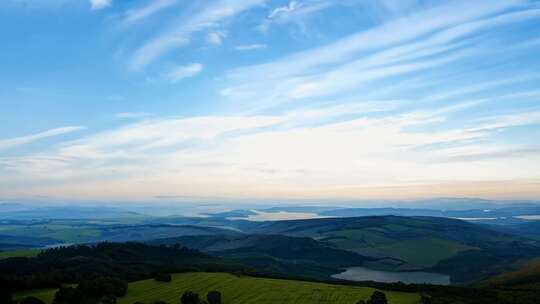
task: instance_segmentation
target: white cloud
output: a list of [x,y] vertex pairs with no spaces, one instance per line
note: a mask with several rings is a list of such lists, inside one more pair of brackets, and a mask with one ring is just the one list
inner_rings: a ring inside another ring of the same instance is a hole
[[[540,122],[538,113],[493,117],[484,121],[470,121],[457,128],[441,130],[430,127],[444,121],[451,112],[462,111],[475,104],[467,103],[441,109],[406,112],[395,114],[391,111],[372,115],[368,113],[378,108],[364,108],[354,105],[343,107],[320,107],[277,115],[241,116],[209,116],[149,120],[102,132],[63,144],[47,152],[0,159],[4,174],[0,176],[0,186],[12,183],[37,183],[42,185],[45,180],[53,186],[41,186],[40,191],[69,195],[82,190],[91,197],[97,197],[103,193],[116,197],[131,198],[152,197],[166,193],[178,193],[189,196],[258,197],[294,196],[311,197],[353,197],[386,187],[403,187],[402,194],[418,185],[434,183],[457,183],[494,182],[504,179],[522,180],[540,178],[538,156],[529,146],[519,147],[527,153],[517,153],[504,162],[498,161],[499,153],[483,159],[462,161],[456,158],[492,151],[466,148],[474,143],[484,143],[501,129]],[[355,113],[355,117],[348,120],[328,120],[321,124],[319,119]],[[455,159],[451,162],[433,162],[434,157],[443,158],[447,156]],[[320,123],[314,125],[310,123],[314,119]],[[446,144],[452,144],[453,150],[447,148]],[[361,184],[364,190],[356,189]]]
[[293,22],[303,26],[302,20],[303,18],[321,10],[340,3],[340,1],[318,0],[307,0],[305,1],[290,1],[287,5],[275,8],[270,11],[267,17],[258,27],[259,30],[266,32],[272,23],[283,24]]
[[36,141],[50,137],[56,136],[77,131],[85,129],[84,127],[78,126],[70,126],[66,127],[51,129],[46,131],[31,135],[14,138],[8,139],[0,140],[0,150],[2,150],[32,143]]
[[111,5],[112,5],[112,0],[90,0],[91,7],[93,10],[97,10],[105,8]]
[[136,9],[128,10],[124,19],[124,24],[130,24],[138,22],[158,13],[163,10],[176,4],[179,0],[150,0],[147,5]]
[[267,45],[265,44],[251,44],[247,45],[237,45],[235,49],[239,51],[249,51],[254,50],[263,49],[267,48]]
[[152,113],[142,112],[121,112],[123,113],[118,113],[114,116],[117,118],[121,118],[120,119],[126,118],[128,119],[131,118],[143,118],[153,116],[153,114]]
[[474,130],[493,130],[518,126],[536,124],[540,124],[540,111],[531,110],[531,111],[516,113],[512,114],[508,114],[483,118],[478,120],[479,125]]
[[180,81],[186,78],[189,78],[194,76],[202,72],[204,66],[202,64],[198,63],[194,63],[192,64],[186,65],[174,67],[174,68],[164,75],[164,78],[173,83],[179,82]]
[[231,76],[239,78],[243,77],[251,79],[255,76],[271,75],[275,78],[295,75],[300,71],[309,71],[325,65],[344,63],[354,58],[363,52],[371,51],[391,46],[418,38],[423,35],[435,32],[448,27],[460,25],[511,8],[522,1],[516,0],[494,0],[492,1],[475,1],[475,5],[471,6],[469,1],[456,1],[420,11],[409,16],[392,20],[370,29],[352,34],[327,45],[292,54],[272,62],[254,66],[242,68],[232,71]]
[[227,37],[227,32],[225,31],[213,31],[207,34],[207,39],[208,43],[215,45],[221,45],[223,41],[223,39]]
[[[252,105],[255,110],[298,99],[336,94],[362,89],[369,82],[386,80],[410,73],[445,65],[481,54],[482,49],[468,41],[464,42],[464,38],[468,38],[489,29],[538,17],[539,12],[534,10],[517,11],[486,18],[494,13],[503,11],[515,5],[521,1],[500,1],[479,1],[471,8],[469,1],[458,1],[429,8],[411,15],[387,22],[373,28],[350,35],[328,45],[297,53],[266,63],[234,69],[228,73],[227,87],[221,90],[222,95],[235,99],[257,101]],[[286,11],[297,8],[289,6]],[[465,14],[462,7],[468,7]]]
[[134,53],[130,61],[130,67],[136,70],[144,67],[171,50],[189,44],[192,34],[207,29],[216,27],[223,22],[232,17],[244,11],[259,5],[263,4],[266,0],[221,0],[217,1],[210,1],[196,13],[187,17],[184,16],[171,25],[170,27],[159,35],[148,41],[138,48]]

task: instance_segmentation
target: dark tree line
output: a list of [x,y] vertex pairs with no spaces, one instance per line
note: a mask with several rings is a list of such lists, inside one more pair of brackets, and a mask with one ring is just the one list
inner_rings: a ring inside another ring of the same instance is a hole
[[[218,291],[209,291],[206,296],[206,300],[201,298],[197,293],[191,291],[187,291],[182,294],[180,300],[180,304],[222,304],[222,294]],[[149,304],[170,304],[164,301],[155,301]],[[141,302],[137,302],[133,304],[146,304]]]
[[12,300],[12,294],[10,290],[5,289],[5,286],[0,285],[0,303],[5,303],[9,304],[13,303]]
[[72,287],[63,287],[58,290],[54,297],[53,304],[72,304],[76,303],[85,304],[112,304],[116,303],[116,298],[124,296],[127,292],[128,286],[127,282],[112,278],[99,278],[92,280],[86,280],[81,282],[76,288]]
[[170,247],[162,246],[152,246],[141,243],[101,243],[91,247],[85,245],[48,249],[44,251],[34,258],[11,258],[0,261],[0,285],[12,292],[31,289],[48,288],[58,288],[63,284],[76,284],[84,280],[89,280],[101,277],[110,277],[120,279],[128,282],[152,278],[167,280],[165,273],[175,273],[205,271],[234,272],[245,273],[249,272],[246,267],[204,254],[198,251],[177,246]]

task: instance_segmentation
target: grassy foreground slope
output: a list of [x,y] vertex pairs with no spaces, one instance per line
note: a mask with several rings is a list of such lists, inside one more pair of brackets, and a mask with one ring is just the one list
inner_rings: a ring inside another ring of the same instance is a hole
[[[173,275],[173,282],[166,283],[158,282],[152,279],[130,283],[127,295],[119,299],[118,304],[131,304],[136,302],[151,303],[157,300],[162,300],[171,303],[178,303],[183,292],[188,291],[193,291],[205,296],[208,291],[217,290],[221,292],[225,304],[257,304],[264,303],[273,304],[277,303],[284,304],[295,304],[334,303],[353,304],[362,299],[368,299],[375,289],[364,287],[345,286],[308,282],[238,276],[222,273],[184,273]],[[391,304],[415,304],[420,302],[419,294],[395,292],[385,292]],[[38,291],[30,293],[19,294],[18,297],[31,295],[36,296],[50,303],[54,290]]]

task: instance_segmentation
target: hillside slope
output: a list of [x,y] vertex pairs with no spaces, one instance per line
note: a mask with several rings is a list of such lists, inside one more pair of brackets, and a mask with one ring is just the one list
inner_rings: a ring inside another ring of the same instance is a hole
[[[170,303],[178,303],[183,292],[188,291],[193,291],[205,296],[208,291],[217,290],[222,293],[224,303],[237,304],[273,304],[277,303],[284,304],[338,303],[355,303],[359,300],[368,298],[375,289],[366,287],[343,286],[299,281],[259,278],[244,276],[238,276],[221,273],[186,273],[173,275],[173,280],[169,283],[160,283],[152,279],[135,282],[129,284],[127,296],[118,299],[118,304],[131,304],[136,302],[151,303],[155,301],[166,301]],[[418,304],[420,299],[418,294],[413,293],[391,292],[385,291],[390,304]],[[17,294],[19,298],[24,296],[33,295],[44,300],[49,304],[53,297],[54,290]]]
[[450,274],[453,282],[465,282],[484,278],[506,270],[516,261],[520,259],[540,256],[540,242],[494,231],[482,226],[459,220],[445,218],[423,217],[374,216],[372,217],[344,218],[331,218],[268,222],[261,223],[252,229],[251,233],[280,234],[299,237],[310,237],[335,248],[351,251],[364,256],[383,259],[373,263],[367,262],[366,266],[374,268],[397,270],[428,269]]
[[221,235],[205,236],[184,236],[173,238],[153,240],[147,243],[154,245],[173,245],[177,244],[186,247],[199,250],[207,253],[251,266],[266,273],[287,274],[296,277],[306,277],[322,279],[327,279],[332,275],[351,265],[360,265],[368,261],[375,260],[353,252],[330,247],[311,238],[303,237],[292,237],[280,235],[231,235],[225,236]]

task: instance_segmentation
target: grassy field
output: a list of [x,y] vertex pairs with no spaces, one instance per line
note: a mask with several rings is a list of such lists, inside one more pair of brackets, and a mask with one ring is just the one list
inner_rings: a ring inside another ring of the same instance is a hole
[[338,248],[355,252],[363,255],[381,257],[392,257],[403,260],[412,266],[422,268],[434,266],[439,261],[449,258],[461,251],[475,248],[460,243],[433,237],[421,237],[397,240],[393,237],[400,234],[404,228],[396,225],[389,225],[385,227],[349,230],[343,230],[325,233],[329,243]]
[[14,257],[35,257],[42,250],[38,249],[29,249],[25,250],[21,250],[11,251],[0,252],[0,260],[3,259]]
[[20,300],[26,297],[31,296],[37,297],[43,301],[48,304],[52,303],[55,294],[57,290],[55,289],[42,289],[38,290],[34,290],[26,292],[15,294],[14,299],[16,300]]
[[[140,301],[146,303],[151,303],[157,300],[162,300],[172,303],[178,303],[183,292],[188,291],[193,291],[203,295],[212,290],[217,290],[221,292],[225,304],[249,304],[253,303],[282,304],[297,304],[334,303],[353,304],[362,299],[366,299],[373,293],[374,289],[370,288],[346,286],[307,282],[237,276],[221,273],[187,273],[173,275],[173,281],[169,283],[160,283],[152,279],[130,283],[127,295],[119,300],[118,304],[130,304]],[[414,304],[419,303],[419,295],[411,293],[385,292],[391,304]],[[55,290],[40,290],[17,295],[17,299],[31,294],[50,304]]]

